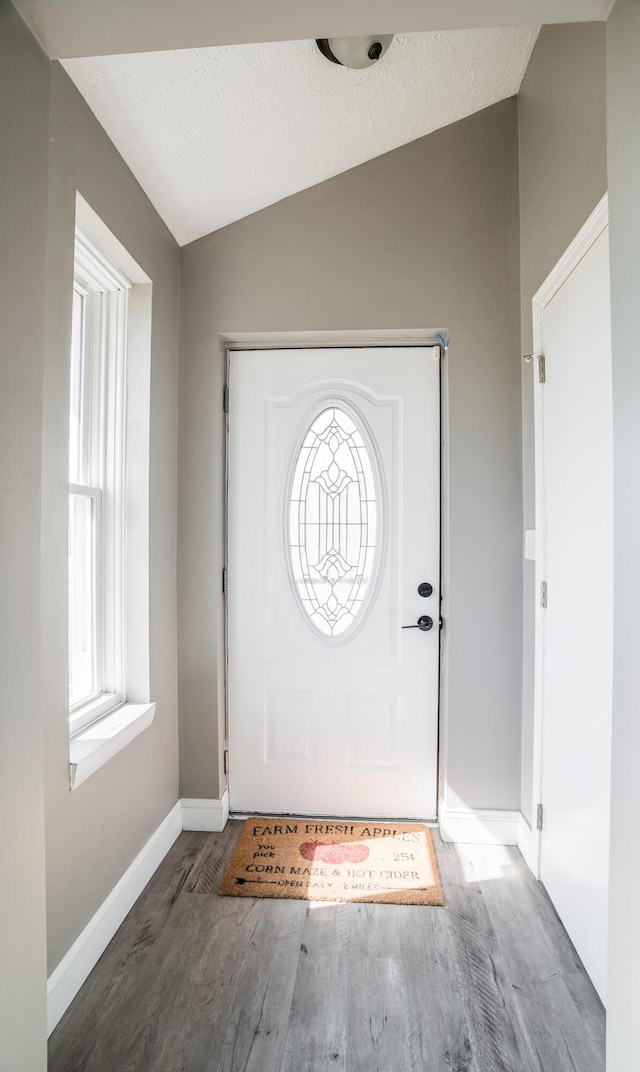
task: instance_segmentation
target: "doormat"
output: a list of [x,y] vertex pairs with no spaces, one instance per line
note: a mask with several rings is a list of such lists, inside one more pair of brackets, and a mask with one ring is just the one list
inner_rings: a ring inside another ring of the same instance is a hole
[[444,901],[430,829],[422,824],[342,822],[307,819],[289,819],[254,817],[246,820],[237,845],[218,890],[222,896],[288,898],[318,901],[381,903],[442,906]]

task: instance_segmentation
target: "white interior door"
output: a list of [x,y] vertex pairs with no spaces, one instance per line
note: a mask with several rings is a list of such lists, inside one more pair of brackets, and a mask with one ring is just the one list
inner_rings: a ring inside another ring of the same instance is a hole
[[[230,357],[228,626],[229,778],[230,804],[233,811],[379,818],[436,817],[438,712],[440,528],[439,348],[372,348],[232,352]],[[434,622],[431,629],[410,628],[423,616]],[[420,584],[431,586],[431,594],[418,594]]]
[[543,828],[540,838],[540,876],[601,997],[605,998],[608,892],[613,623],[613,453],[608,229],[604,229],[542,311],[542,351],[545,355],[546,383],[540,388],[543,422],[545,556],[543,568],[547,583],[547,607],[543,612],[542,777]]

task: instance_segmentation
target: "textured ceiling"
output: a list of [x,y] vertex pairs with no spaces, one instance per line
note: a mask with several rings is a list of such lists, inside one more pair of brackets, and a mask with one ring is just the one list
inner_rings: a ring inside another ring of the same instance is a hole
[[312,41],[285,42],[66,60],[64,66],[179,243],[183,244],[517,92],[537,35],[537,28],[508,28],[399,35],[378,65],[359,72],[335,66],[323,58]]

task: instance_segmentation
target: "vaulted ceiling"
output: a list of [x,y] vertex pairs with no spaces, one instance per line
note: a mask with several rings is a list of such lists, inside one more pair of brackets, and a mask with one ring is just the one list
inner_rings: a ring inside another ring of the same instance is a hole
[[[51,57],[61,57],[65,68],[180,245],[518,92],[541,22],[582,21],[605,18],[612,0],[393,0],[322,0],[243,0],[109,0],[13,0]],[[373,68],[357,71],[330,64],[315,47],[314,37],[369,33],[397,33],[388,53]]]
[[179,243],[183,244],[517,92],[537,33],[530,27],[400,35],[377,65],[359,72],[329,63],[311,41],[221,47],[63,61],[64,66]]

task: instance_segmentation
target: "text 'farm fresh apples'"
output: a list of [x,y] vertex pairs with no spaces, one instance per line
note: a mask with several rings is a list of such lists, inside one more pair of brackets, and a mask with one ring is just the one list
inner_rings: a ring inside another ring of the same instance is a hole
[[339,865],[345,863],[361,863],[369,857],[369,848],[361,843],[327,843],[315,841],[301,843],[299,847],[300,856],[309,861],[318,861],[330,864]]

